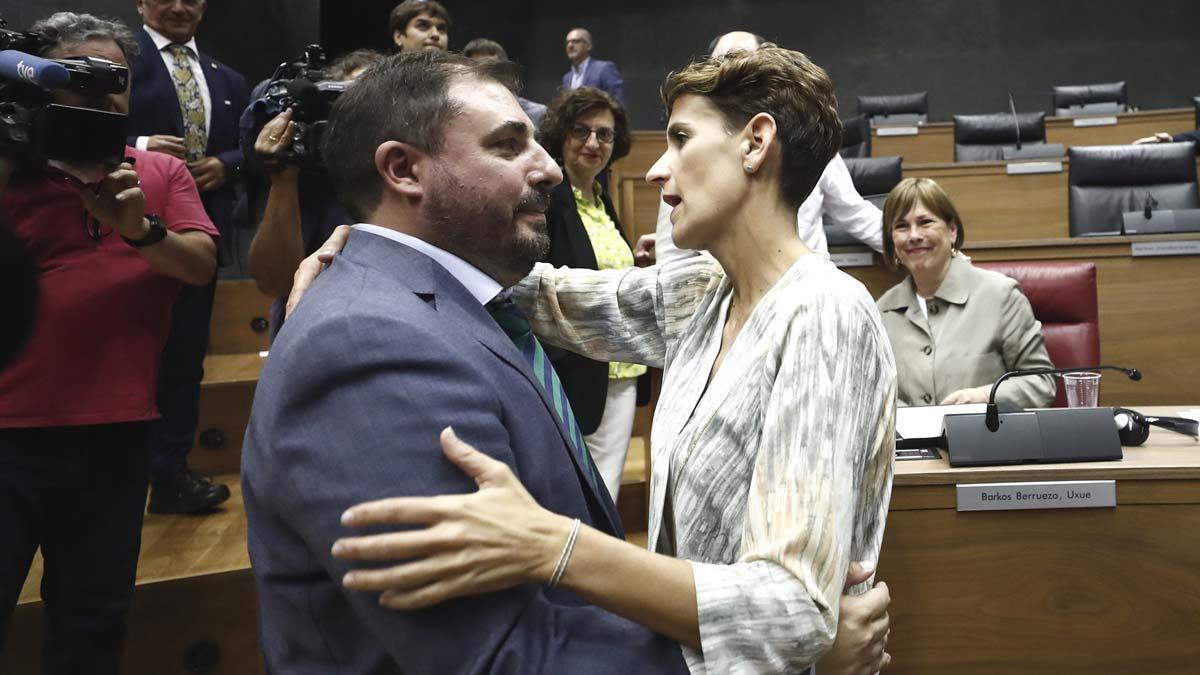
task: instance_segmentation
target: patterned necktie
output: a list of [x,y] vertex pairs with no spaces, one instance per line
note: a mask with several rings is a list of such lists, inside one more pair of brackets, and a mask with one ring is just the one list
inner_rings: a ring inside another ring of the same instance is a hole
[[188,55],[187,47],[180,44],[171,44],[168,48],[172,58],[171,76],[175,84],[183,120],[185,153],[188,160],[197,160],[204,157],[208,140],[205,115],[205,109],[199,85],[194,75]]
[[485,306],[488,312],[523,355],[531,367],[535,377],[553,403],[555,412],[567,430],[567,434],[593,489],[601,484],[595,472],[594,465],[582,434],[579,429],[565,392],[549,358],[533,333],[528,319],[507,293],[502,293]]

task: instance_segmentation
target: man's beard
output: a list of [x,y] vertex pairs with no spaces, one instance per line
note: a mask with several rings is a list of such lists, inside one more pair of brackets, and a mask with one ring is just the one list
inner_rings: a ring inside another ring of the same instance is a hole
[[426,229],[433,245],[456,255],[475,266],[506,287],[517,283],[531,271],[534,263],[545,258],[549,251],[550,241],[545,221],[538,222],[531,233],[517,223],[518,216],[545,210],[551,203],[550,189],[529,188],[511,209],[496,203],[486,186],[472,189],[447,172],[442,171],[436,186],[426,193]]

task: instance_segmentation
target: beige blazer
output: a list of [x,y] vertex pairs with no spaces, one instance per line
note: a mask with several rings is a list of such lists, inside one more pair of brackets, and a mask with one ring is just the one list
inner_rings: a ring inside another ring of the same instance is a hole
[[[1005,275],[973,266],[968,257],[959,255],[952,258],[949,272],[932,299],[927,300],[928,318],[924,315],[917,301],[914,283],[910,277],[888,290],[877,302],[895,355],[898,378],[898,405],[937,405],[949,394],[960,389],[990,384],[1006,371],[1031,368],[1054,368],[1046,350],[1040,323],[1034,318],[1031,307],[1016,281]],[[997,394],[998,401],[1026,408],[1050,406],[1056,392],[1056,383],[1052,375],[1011,379],[1002,384]]]

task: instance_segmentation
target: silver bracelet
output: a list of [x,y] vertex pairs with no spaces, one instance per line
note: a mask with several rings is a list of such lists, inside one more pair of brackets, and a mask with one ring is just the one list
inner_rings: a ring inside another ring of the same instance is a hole
[[576,518],[572,524],[572,528],[553,574],[549,582],[549,586],[556,587],[559,583],[566,569],[571,556],[581,523],[580,519]]

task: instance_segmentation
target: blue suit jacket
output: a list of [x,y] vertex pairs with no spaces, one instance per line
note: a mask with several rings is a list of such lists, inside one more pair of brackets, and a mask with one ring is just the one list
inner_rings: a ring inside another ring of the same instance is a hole
[[[613,62],[599,60],[592,58],[588,63],[581,86],[594,87],[607,92],[623,106],[625,105],[623,90],[623,79],[617,67]],[[569,69],[562,79],[562,87],[565,91],[570,87],[572,71]]]
[[586,603],[568,591],[535,584],[448,602],[421,611],[401,612],[379,607],[376,594],[349,592],[339,582],[351,565],[331,558],[330,547],[339,536],[352,534],[338,522],[343,510],[358,502],[392,496],[473,492],[476,485],[442,455],[437,437],[450,424],[465,441],[509,465],[541,505],[620,537],[621,531],[607,492],[589,486],[545,395],[520,352],[464,287],[432,259],[402,244],[369,233],[354,232],[337,261],[319,278],[276,339],[259,381],[243,451],[242,481],[249,526],[249,548],[259,591],[262,646],[270,673],[523,673],[687,673],[678,645],[639,626]]
[[[238,119],[248,104],[245,77],[201,52],[199,59],[204,72],[212,106],[206,155],[218,157],[225,165],[227,180],[221,189],[200,194],[210,217],[223,235],[229,232],[235,198],[234,183],[239,179],[243,157],[238,142]],[[144,29],[135,32],[140,49],[139,55],[132,62],[132,84],[128,125],[130,146],[135,145],[137,137],[159,134],[183,136],[183,120],[174,83],[152,39]]]

